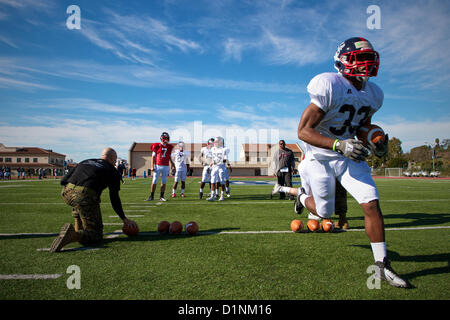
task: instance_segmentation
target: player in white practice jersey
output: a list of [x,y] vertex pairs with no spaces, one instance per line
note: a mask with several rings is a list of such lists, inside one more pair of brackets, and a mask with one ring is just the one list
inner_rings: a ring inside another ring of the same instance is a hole
[[217,184],[219,183],[221,187],[221,193],[219,201],[224,201],[225,181],[225,175],[226,167],[225,163],[228,158],[228,148],[224,148],[224,139],[221,137],[216,137],[214,141],[214,145],[211,149],[212,159],[212,163],[210,164],[211,170],[211,196],[206,200],[211,201],[215,201],[215,193],[218,189]]
[[187,172],[189,169],[189,163],[190,163],[189,159],[190,153],[184,150],[185,146],[184,142],[180,141],[177,145],[177,147],[171,156],[176,170],[174,180],[174,184],[172,190],[172,198],[176,197],[176,192],[177,186],[179,181],[181,181],[181,197],[185,197],[184,190],[185,192],[185,184]]
[[[281,191],[297,196],[297,205],[300,211],[304,206],[318,219],[331,217],[335,207],[335,185],[336,178],[342,185],[359,203],[365,215],[365,229],[370,241],[378,277],[397,287],[410,287],[409,283],[393,271],[387,258],[383,218],[379,203],[378,190],[372,178],[368,164],[364,161],[369,151],[355,137],[358,128],[371,122],[372,116],[382,105],[384,96],[382,90],[368,79],[377,75],[379,64],[379,54],[373,48],[369,41],[363,38],[351,38],[340,44],[334,57],[337,73],[323,73],[314,77],[306,87],[311,99],[310,103],[303,113],[298,126],[298,137],[305,143],[306,155],[299,167],[302,185],[299,189],[275,186],[273,192]],[[376,145],[370,142],[370,150],[379,157],[386,156],[388,149],[388,135],[385,140]]]
[[211,169],[210,165],[212,162],[212,156],[211,149],[213,146],[214,142],[214,138],[210,138],[207,143],[207,146],[203,147],[202,148],[200,153],[198,157],[199,162],[201,163],[203,167],[201,184],[200,187],[199,199],[202,199],[203,195],[203,190],[206,183],[209,183],[210,187],[210,191],[211,189],[211,181],[210,183],[211,176]]

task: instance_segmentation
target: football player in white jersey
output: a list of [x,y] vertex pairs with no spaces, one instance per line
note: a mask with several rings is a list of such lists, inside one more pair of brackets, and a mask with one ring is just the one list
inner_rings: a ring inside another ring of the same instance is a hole
[[[214,145],[211,149],[212,159],[212,163],[210,164],[211,170],[211,196],[206,200],[211,201],[215,201],[215,195],[216,189],[218,193],[218,185],[220,182],[221,188],[221,195],[219,201],[224,201],[225,181],[224,163],[227,159],[227,155],[224,146],[224,139],[221,137],[216,137],[214,140]],[[226,166],[225,169],[226,172]]]
[[[232,196],[230,195],[229,176],[229,169],[231,172],[231,166],[229,162],[229,157],[230,149],[227,147],[223,146],[223,149],[224,159],[220,169],[221,170],[223,171],[223,177],[225,184],[225,192],[227,197],[228,197]],[[218,190],[218,185],[217,188]]]
[[176,197],[176,191],[178,183],[181,179],[181,197],[185,197],[184,193],[185,189],[185,184],[187,172],[189,169],[189,157],[190,153],[184,150],[185,146],[184,142],[180,141],[177,145],[177,149],[171,154],[172,160],[175,166],[176,170],[174,180],[174,184],[172,190],[172,198]]
[[202,199],[203,194],[203,190],[206,183],[209,183],[211,191],[211,184],[210,180],[211,176],[211,169],[210,165],[212,162],[212,156],[211,149],[213,146],[214,142],[214,138],[210,138],[207,143],[207,146],[203,147],[202,148],[200,153],[198,157],[199,162],[201,163],[203,167],[201,184],[200,187],[199,199]]
[[[368,81],[370,77],[376,77],[379,66],[379,54],[373,48],[370,42],[363,38],[355,37],[347,40],[340,44],[334,57],[335,67],[339,73],[322,73],[313,78],[307,87],[311,102],[303,113],[298,126],[298,136],[306,145],[306,155],[299,167],[303,188],[298,189],[275,186],[273,191],[286,192],[297,196],[299,209],[304,206],[318,219],[331,217],[335,207],[335,178],[358,201],[365,215],[365,230],[370,240],[378,277],[386,281],[392,286],[405,288],[410,287],[409,283],[393,271],[387,258],[383,217],[380,208],[378,190],[372,178],[368,164],[364,161],[369,151],[354,137],[358,128],[366,124],[370,124],[372,116],[382,105],[384,96],[382,90],[375,84]],[[388,135],[384,143],[370,144],[370,151],[381,158],[388,153]]]

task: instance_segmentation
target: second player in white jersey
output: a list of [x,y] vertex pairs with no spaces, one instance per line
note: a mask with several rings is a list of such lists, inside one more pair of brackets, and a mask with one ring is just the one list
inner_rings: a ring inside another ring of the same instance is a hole
[[174,180],[174,185],[172,189],[172,197],[176,197],[176,191],[178,182],[181,181],[181,197],[184,197],[185,183],[186,178],[189,167],[190,162],[189,157],[190,157],[190,153],[184,150],[185,143],[181,142],[177,144],[177,148],[171,155],[171,157],[176,169]]
[[211,201],[215,200],[214,192],[219,188],[216,184],[220,184],[222,189],[221,194],[219,201],[223,201],[224,199],[225,184],[226,178],[225,173],[226,169],[226,165],[225,163],[228,159],[229,148],[224,148],[224,141],[222,137],[216,137],[214,141],[214,146],[211,148],[212,162],[210,165],[211,169],[211,187],[212,193],[211,197],[206,200]]

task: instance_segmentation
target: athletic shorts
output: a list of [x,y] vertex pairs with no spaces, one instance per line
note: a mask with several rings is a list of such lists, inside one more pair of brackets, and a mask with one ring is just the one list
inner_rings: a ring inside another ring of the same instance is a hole
[[224,170],[223,169],[221,165],[213,165],[211,172],[211,183],[216,183],[225,184]]
[[162,184],[166,184],[167,180],[167,177],[169,173],[169,166],[155,165],[155,169],[153,172],[153,177],[152,184],[156,184],[157,183],[160,176],[161,176],[161,182]]
[[306,194],[313,195],[315,201],[317,214],[323,218],[330,218],[335,210],[335,201],[336,179],[340,182],[345,189],[352,195],[359,204],[365,203],[379,199],[377,188],[371,176],[370,168],[365,161],[357,162],[344,157],[330,160],[318,160],[307,156],[298,167],[301,178],[302,186],[305,190]]
[[210,182],[211,176],[211,168],[208,166],[204,166],[202,173],[202,178],[201,182],[203,183]]
[[221,166],[223,173],[224,181],[229,181],[229,175],[228,170],[225,164],[221,165]]
[[183,183],[186,179],[186,169],[179,169],[181,170],[176,170],[175,177],[174,176],[174,181],[177,182],[181,180]]

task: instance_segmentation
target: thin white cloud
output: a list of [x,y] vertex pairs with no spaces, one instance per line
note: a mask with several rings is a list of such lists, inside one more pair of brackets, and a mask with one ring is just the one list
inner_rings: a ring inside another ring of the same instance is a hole
[[[0,35],[0,42],[4,42],[5,43],[11,47],[15,48],[17,49],[18,47],[12,40],[7,37],[3,35]],[[0,15],[0,21],[1,19],[1,13]]]
[[59,90],[59,88],[47,85],[25,81],[11,79],[11,78],[0,77],[0,87],[7,88],[13,88],[23,90],[32,90],[36,89],[49,90]]

